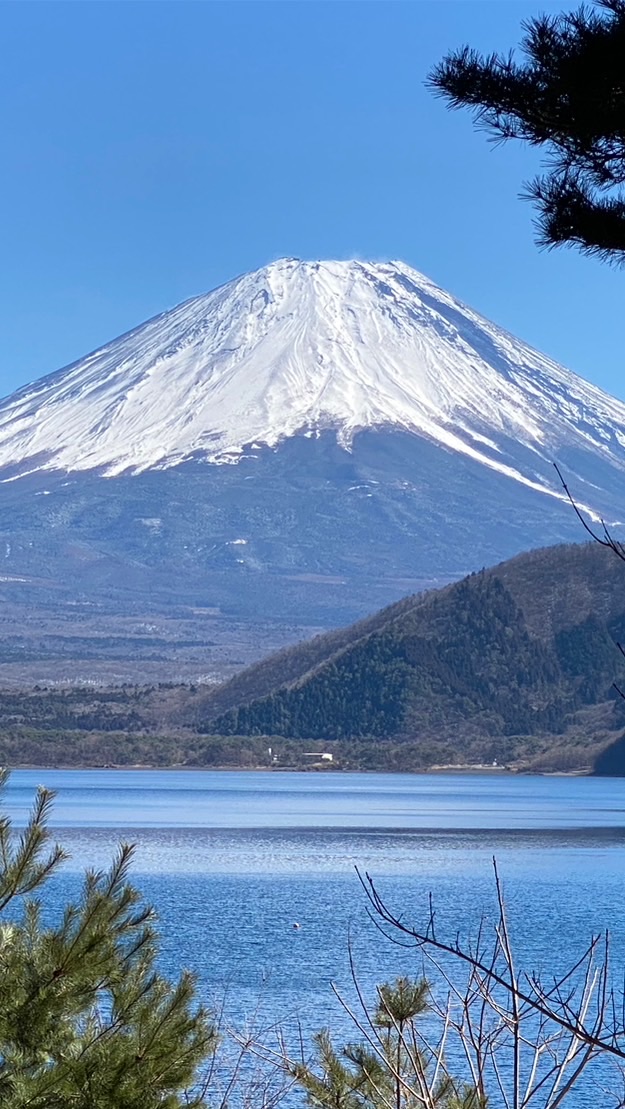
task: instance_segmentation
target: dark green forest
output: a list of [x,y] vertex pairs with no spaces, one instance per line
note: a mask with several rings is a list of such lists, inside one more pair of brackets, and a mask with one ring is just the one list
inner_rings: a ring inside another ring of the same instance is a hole
[[[320,640],[307,668],[306,645],[281,654],[292,679],[281,683],[278,675],[257,667],[259,696],[249,696],[254,669],[246,675],[248,695],[244,702],[213,714],[209,698],[198,728],[229,735],[275,735],[320,741],[370,740],[427,746],[430,750],[443,742],[458,753],[473,750],[490,737],[501,741],[488,749],[510,753],[510,737],[568,737],[577,745],[585,740],[589,749],[600,736],[613,739],[625,723],[625,704],[613,686],[623,681],[625,662],[616,645],[625,637],[625,593],[622,588],[622,568],[610,553],[592,545],[548,549],[524,555],[491,570],[472,575],[457,584],[387,609],[373,628],[354,627],[352,641],[327,639],[327,657],[319,657]],[[275,686],[266,691],[261,687],[274,677]],[[228,687],[215,696],[222,704]]]

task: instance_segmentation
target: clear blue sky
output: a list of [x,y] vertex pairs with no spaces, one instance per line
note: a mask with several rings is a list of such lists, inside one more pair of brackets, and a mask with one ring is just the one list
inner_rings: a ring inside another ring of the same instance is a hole
[[486,0],[228,2],[92,2],[5,2],[0,5],[3,62],[0,68],[0,247],[1,253],[0,394],[54,370],[169,306],[285,254],[305,258],[403,258],[486,315],[611,392],[624,398],[623,353],[625,274],[568,251],[542,253],[534,246],[531,208],[517,199],[524,178],[534,173],[535,156],[519,147],[492,148],[473,128],[467,113],[451,113],[424,88],[425,74],[447,49],[467,41],[483,49],[506,49],[518,40],[520,21],[541,9],[558,10],[567,4]]

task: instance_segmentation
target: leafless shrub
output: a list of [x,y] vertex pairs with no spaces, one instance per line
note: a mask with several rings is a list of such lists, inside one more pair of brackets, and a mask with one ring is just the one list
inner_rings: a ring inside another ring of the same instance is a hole
[[447,1046],[452,1037],[464,1060],[469,1078],[479,1098],[475,1105],[500,1105],[507,1109],[521,1109],[540,1105],[542,1109],[557,1109],[565,1103],[590,1064],[599,1059],[613,1061],[617,1066],[611,1090],[604,1092],[615,1108],[625,1106],[622,1086],[625,1063],[625,1003],[623,991],[612,986],[609,933],[593,936],[584,951],[565,971],[545,974],[521,970],[514,955],[499,875],[494,861],[497,915],[492,929],[482,922],[473,940],[440,936],[431,896],[423,927],[409,924],[388,907],[369,874],[358,874],[368,899],[369,914],[378,929],[394,943],[420,951],[428,977],[436,986],[431,993],[431,1007],[439,1020]]

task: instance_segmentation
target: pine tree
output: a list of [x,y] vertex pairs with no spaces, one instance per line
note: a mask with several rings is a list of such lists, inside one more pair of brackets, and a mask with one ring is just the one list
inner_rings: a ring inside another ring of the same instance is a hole
[[473,1086],[454,1080],[448,1072],[440,1050],[429,1048],[425,1037],[419,1033],[418,1022],[429,1010],[428,1000],[429,988],[426,980],[402,977],[379,986],[376,1009],[366,1017],[370,1031],[362,1042],[347,1044],[337,1051],[327,1030],[320,1031],[314,1038],[316,1057],[313,1065],[293,1065],[293,1075],[306,1092],[308,1103],[314,1109],[448,1109],[486,1109],[486,1103]]
[[[0,1103],[4,1109],[162,1109],[205,1105],[199,1082],[199,1066],[215,1049],[215,1031],[206,1011],[195,1004],[193,980],[187,972],[173,985],[155,971],[156,941],[153,910],[143,904],[127,879],[133,848],[123,844],[108,873],[87,872],[79,900],[66,906],[56,922],[50,922],[50,907],[45,904],[47,885],[66,855],[60,847],[51,846],[47,823],[53,794],[41,788],[26,829],[18,836],[6,815],[0,818]],[[7,773],[1,772],[0,787],[6,783]]]
[[625,0],[596,0],[595,9],[583,6],[575,12],[540,16],[527,22],[520,46],[525,61],[518,63],[512,53],[483,56],[468,46],[447,55],[431,74],[428,83],[454,107],[472,108],[476,124],[498,140],[519,139],[543,150],[547,171],[526,186],[525,197],[534,201],[538,210],[538,235],[541,245],[572,244],[603,259],[623,263],[625,254]]

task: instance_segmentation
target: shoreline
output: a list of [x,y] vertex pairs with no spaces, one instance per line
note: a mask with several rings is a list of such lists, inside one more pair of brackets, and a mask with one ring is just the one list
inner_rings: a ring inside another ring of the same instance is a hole
[[45,765],[33,764],[11,764],[8,771],[53,771],[142,772],[226,773],[301,774],[320,774],[328,776],[350,774],[368,775],[421,776],[485,776],[517,777],[521,776],[542,777],[594,777],[591,767],[571,770],[537,770],[529,768],[499,767],[475,764],[460,765],[454,764],[411,770],[393,770],[380,768],[375,770],[318,766],[302,767],[270,767],[266,766],[252,767],[191,765],[118,764],[95,765],[58,763]]

